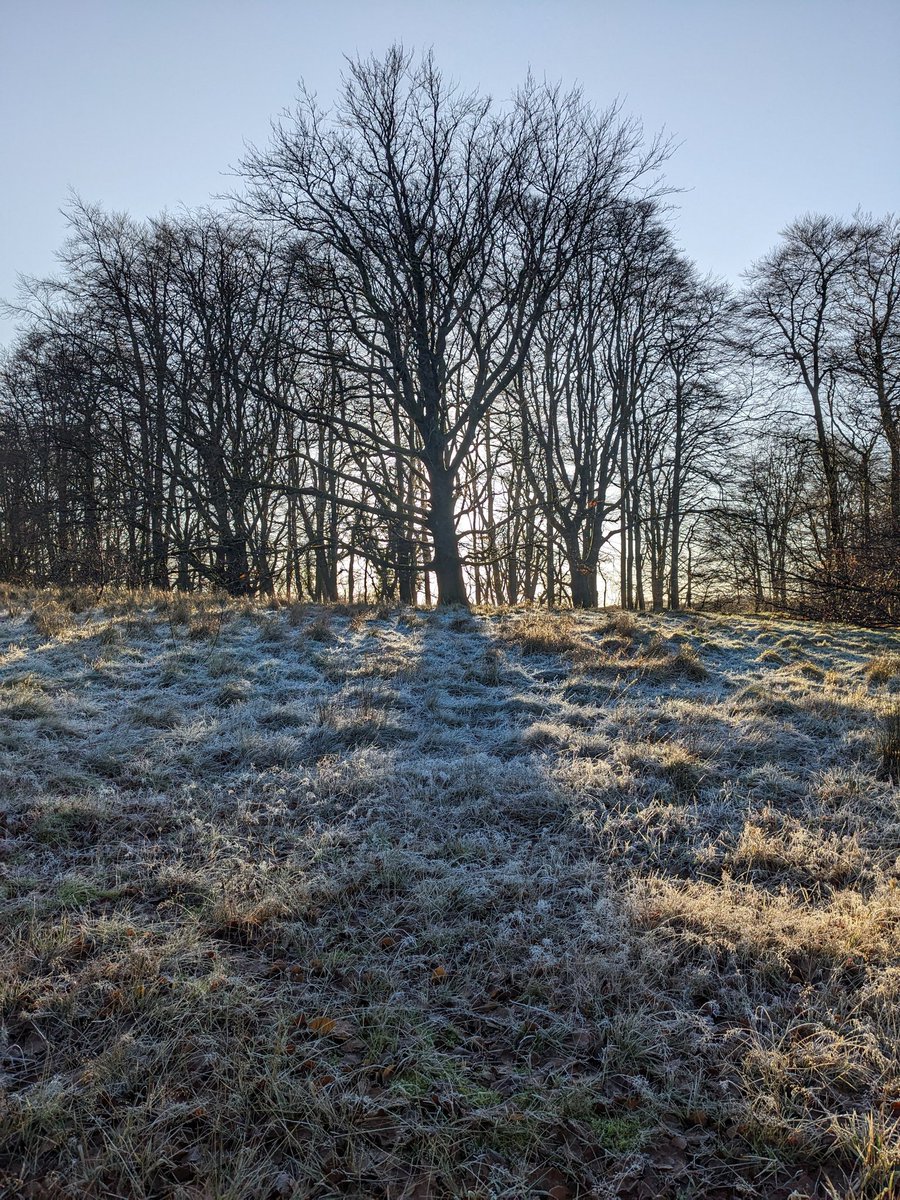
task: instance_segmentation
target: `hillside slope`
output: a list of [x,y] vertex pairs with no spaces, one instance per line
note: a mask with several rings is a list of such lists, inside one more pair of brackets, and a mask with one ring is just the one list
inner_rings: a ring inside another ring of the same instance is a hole
[[0,819],[3,903],[0,1195],[39,1197],[543,1197],[889,1197],[900,1146],[900,808],[882,733],[900,680],[900,636],[743,617],[423,613],[406,610],[260,609],[238,603],[116,596],[98,608],[12,593],[0,626]]

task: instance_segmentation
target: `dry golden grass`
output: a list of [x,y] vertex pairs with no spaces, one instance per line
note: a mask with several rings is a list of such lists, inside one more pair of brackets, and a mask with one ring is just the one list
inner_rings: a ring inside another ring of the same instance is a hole
[[866,669],[866,674],[872,683],[881,684],[889,682],[900,677],[900,653],[881,653],[872,658]]
[[584,655],[587,649],[585,641],[573,619],[563,615],[540,611],[533,611],[503,625],[499,634],[503,640],[516,647],[526,656],[551,655],[578,657]]

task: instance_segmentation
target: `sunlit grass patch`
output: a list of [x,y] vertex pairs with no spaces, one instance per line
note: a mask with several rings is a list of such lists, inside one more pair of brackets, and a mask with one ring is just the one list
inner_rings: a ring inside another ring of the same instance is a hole
[[757,876],[764,879],[773,877],[808,888],[839,888],[860,877],[866,869],[866,856],[857,839],[832,833],[823,835],[798,824],[771,819],[767,821],[765,812],[759,821],[749,820],[744,824],[737,843],[725,858],[730,870],[739,875]]
[[709,673],[694,647],[682,645],[674,654],[666,654],[657,656],[644,667],[647,672],[659,678],[672,679],[683,679],[693,682],[699,682],[708,678]]
[[872,658],[865,668],[865,674],[872,683],[877,684],[889,683],[896,679],[900,678],[900,653],[890,652],[882,652]]
[[819,683],[825,681],[827,675],[826,670],[814,663],[809,661],[801,661],[794,664],[794,670],[805,678],[813,682]]
[[806,970],[827,969],[852,960],[885,964],[892,961],[895,950],[894,932],[900,925],[900,888],[883,886],[866,898],[852,890],[834,890],[826,903],[810,904],[748,884],[691,882],[679,883],[660,880],[641,887],[634,897],[636,919],[646,927],[682,931],[708,945],[727,947],[745,958],[766,957],[773,963],[803,962]]
[[831,1128],[838,1150],[856,1165],[849,1188],[827,1179],[827,1200],[893,1200],[900,1190],[900,1120],[894,1104],[880,1105],[878,1111],[860,1114],[834,1122]]
[[630,747],[624,752],[623,760],[638,769],[641,773],[655,777],[664,781],[673,797],[680,800],[688,800],[696,797],[701,786],[708,773],[696,755],[682,745],[667,741],[648,743]]
[[541,611],[528,613],[516,619],[505,622],[498,632],[502,640],[520,650],[524,656],[576,656],[584,654],[586,649],[584,637],[574,620],[566,616]]
[[30,622],[38,634],[47,639],[57,638],[74,626],[74,619],[72,611],[53,599],[49,599],[36,605],[30,615]]

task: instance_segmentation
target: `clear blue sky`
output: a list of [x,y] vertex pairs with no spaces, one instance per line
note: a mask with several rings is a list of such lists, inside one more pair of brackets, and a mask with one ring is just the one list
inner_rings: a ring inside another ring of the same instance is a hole
[[[702,268],[733,280],[793,216],[812,209],[847,214],[859,205],[876,212],[900,210],[900,0],[396,0],[0,0],[0,151],[4,200],[0,222],[0,297],[12,298],[18,273],[46,274],[65,232],[60,210],[70,187],[89,200],[142,215],[199,204],[234,186],[226,172],[241,159],[244,143],[265,141],[270,118],[293,100],[301,76],[327,101],[336,90],[344,54],[382,52],[393,39],[417,47],[433,46],[441,67],[464,83],[505,98],[531,67],[536,73],[580,84],[600,106],[618,98],[653,131],[665,126],[681,145],[668,169],[672,184],[688,190],[677,199],[679,240]],[[11,323],[0,321],[0,342],[10,339]]]

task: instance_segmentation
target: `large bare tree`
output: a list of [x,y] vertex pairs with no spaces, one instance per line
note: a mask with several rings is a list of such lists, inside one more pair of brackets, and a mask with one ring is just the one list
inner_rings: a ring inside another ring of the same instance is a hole
[[[342,327],[331,351],[342,370],[375,383],[384,410],[376,428],[360,427],[357,436],[374,439],[392,453],[417,457],[427,479],[427,525],[440,604],[468,602],[456,510],[459,472],[487,412],[516,378],[538,322],[571,262],[588,246],[601,212],[648,175],[662,155],[659,143],[642,151],[640,130],[612,109],[596,114],[578,94],[528,80],[505,109],[447,82],[429,54],[419,60],[397,45],[383,57],[350,62],[337,108],[325,113],[305,91],[295,110],[275,127],[269,148],[252,153],[244,165],[254,209],[301,235],[322,279],[322,292],[337,309]],[[394,442],[392,414],[397,411],[414,427],[416,439]]]

